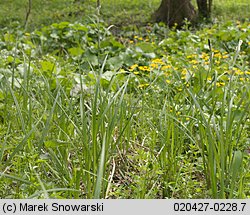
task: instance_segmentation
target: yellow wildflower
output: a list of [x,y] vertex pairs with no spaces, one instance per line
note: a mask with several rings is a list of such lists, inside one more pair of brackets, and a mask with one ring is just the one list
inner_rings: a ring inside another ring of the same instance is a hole
[[217,87],[224,86],[225,86],[225,83],[223,82],[217,82],[216,85]]
[[129,71],[131,71],[135,70],[138,66],[138,64],[135,64],[131,66],[130,67]]
[[235,70],[234,70],[236,75],[244,75],[244,72],[239,69]]
[[214,54],[215,59],[216,58],[220,58],[219,59],[222,57],[220,53],[218,53]]
[[154,63],[152,63],[151,62],[150,67],[154,69],[154,68],[158,68],[158,64]]
[[162,60],[157,58],[155,59],[154,60],[153,58],[152,63],[157,63]]
[[195,60],[188,61],[192,64],[198,64],[198,61],[196,60]]
[[162,64],[160,65],[166,64],[161,60],[163,59],[155,58],[157,59],[153,59],[152,62],[153,63],[158,64]]
[[207,61],[209,60],[209,56],[207,56],[203,57],[204,60]]
[[203,59],[208,57],[208,54],[204,52],[202,52],[201,58],[203,58]]
[[185,69],[187,68],[183,69],[181,73],[182,75],[186,75],[187,73],[187,69]]
[[139,68],[138,66],[139,70],[144,71],[150,71],[150,68],[147,66],[139,66]]
[[197,69],[198,67],[195,65],[192,66],[193,69]]
[[171,74],[170,71],[166,71],[165,70],[164,75],[167,77]]
[[219,60],[215,60],[215,62],[217,65],[221,63],[220,62]]
[[163,71],[168,69],[172,67],[171,65],[166,65],[162,67],[161,68],[162,72]]
[[137,85],[139,86],[137,87],[141,89],[146,87],[150,85],[147,83],[143,84]]

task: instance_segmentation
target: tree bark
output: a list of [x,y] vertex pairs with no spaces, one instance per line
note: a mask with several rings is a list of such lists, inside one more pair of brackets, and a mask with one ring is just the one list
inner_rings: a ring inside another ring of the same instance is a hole
[[176,23],[178,27],[180,27],[185,23],[185,19],[186,19],[191,22],[195,21],[196,17],[196,12],[193,6],[190,1],[191,0],[162,0],[160,7],[155,11],[154,17],[155,21],[159,22],[163,22],[170,26],[170,27],[175,25]]
[[197,0],[197,4],[199,13],[199,17],[202,18],[208,19],[210,17],[211,7],[212,2],[211,0],[207,1],[209,0]]
[[209,7],[208,5],[209,9],[209,14],[211,17],[212,6],[213,0],[209,0]]

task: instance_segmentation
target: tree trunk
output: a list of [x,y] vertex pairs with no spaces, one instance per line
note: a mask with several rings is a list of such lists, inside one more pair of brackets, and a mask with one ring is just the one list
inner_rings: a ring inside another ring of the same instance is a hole
[[213,0],[209,0],[209,7],[208,5],[209,9],[209,14],[211,17],[212,6]]
[[178,27],[183,26],[185,19],[192,22],[195,21],[196,17],[196,12],[192,4],[191,4],[190,0],[162,0],[160,7],[157,9],[154,15],[154,19],[158,22],[162,22],[166,23],[170,27],[175,25],[176,23]]
[[199,13],[199,17],[201,18],[205,18],[206,19],[210,18],[211,8],[212,0],[197,0],[197,4]]

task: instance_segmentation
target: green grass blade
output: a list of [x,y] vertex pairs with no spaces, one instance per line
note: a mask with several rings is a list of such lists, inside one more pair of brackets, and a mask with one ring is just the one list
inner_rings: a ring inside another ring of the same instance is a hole
[[106,143],[106,136],[105,134],[102,144],[102,148],[101,153],[100,160],[98,168],[97,178],[95,188],[94,197],[95,199],[99,199],[101,197],[101,193],[103,177],[104,173],[105,159]]
[[234,155],[231,166],[231,178],[230,189],[230,193],[229,198],[232,198],[233,197],[233,193],[235,188],[235,185],[237,177],[241,171],[241,169],[243,158],[243,154],[240,150],[234,152]]
[[12,174],[7,174],[0,172],[0,178],[3,177],[11,179],[15,181],[19,181],[20,182],[31,185],[32,183],[31,182],[20,177]]

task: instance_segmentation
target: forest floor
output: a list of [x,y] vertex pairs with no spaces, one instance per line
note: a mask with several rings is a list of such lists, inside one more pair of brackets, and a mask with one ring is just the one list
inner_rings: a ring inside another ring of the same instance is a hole
[[25,20],[28,9],[26,0],[11,1],[3,0],[0,5],[0,106],[0,198],[199,198],[250,198],[249,152],[250,144],[250,18],[248,1],[215,1],[211,23],[202,24],[196,28],[185,26],[180,31],[175,28],[170,29],[162,23],[152,23],[151,14],[159,6],[160,0],[144,1],[119,1],[103,0],[101,10],[95,8],[96,1],[87,0],[81,1],[58,0],[50,1],[34,0],[26,27]]

